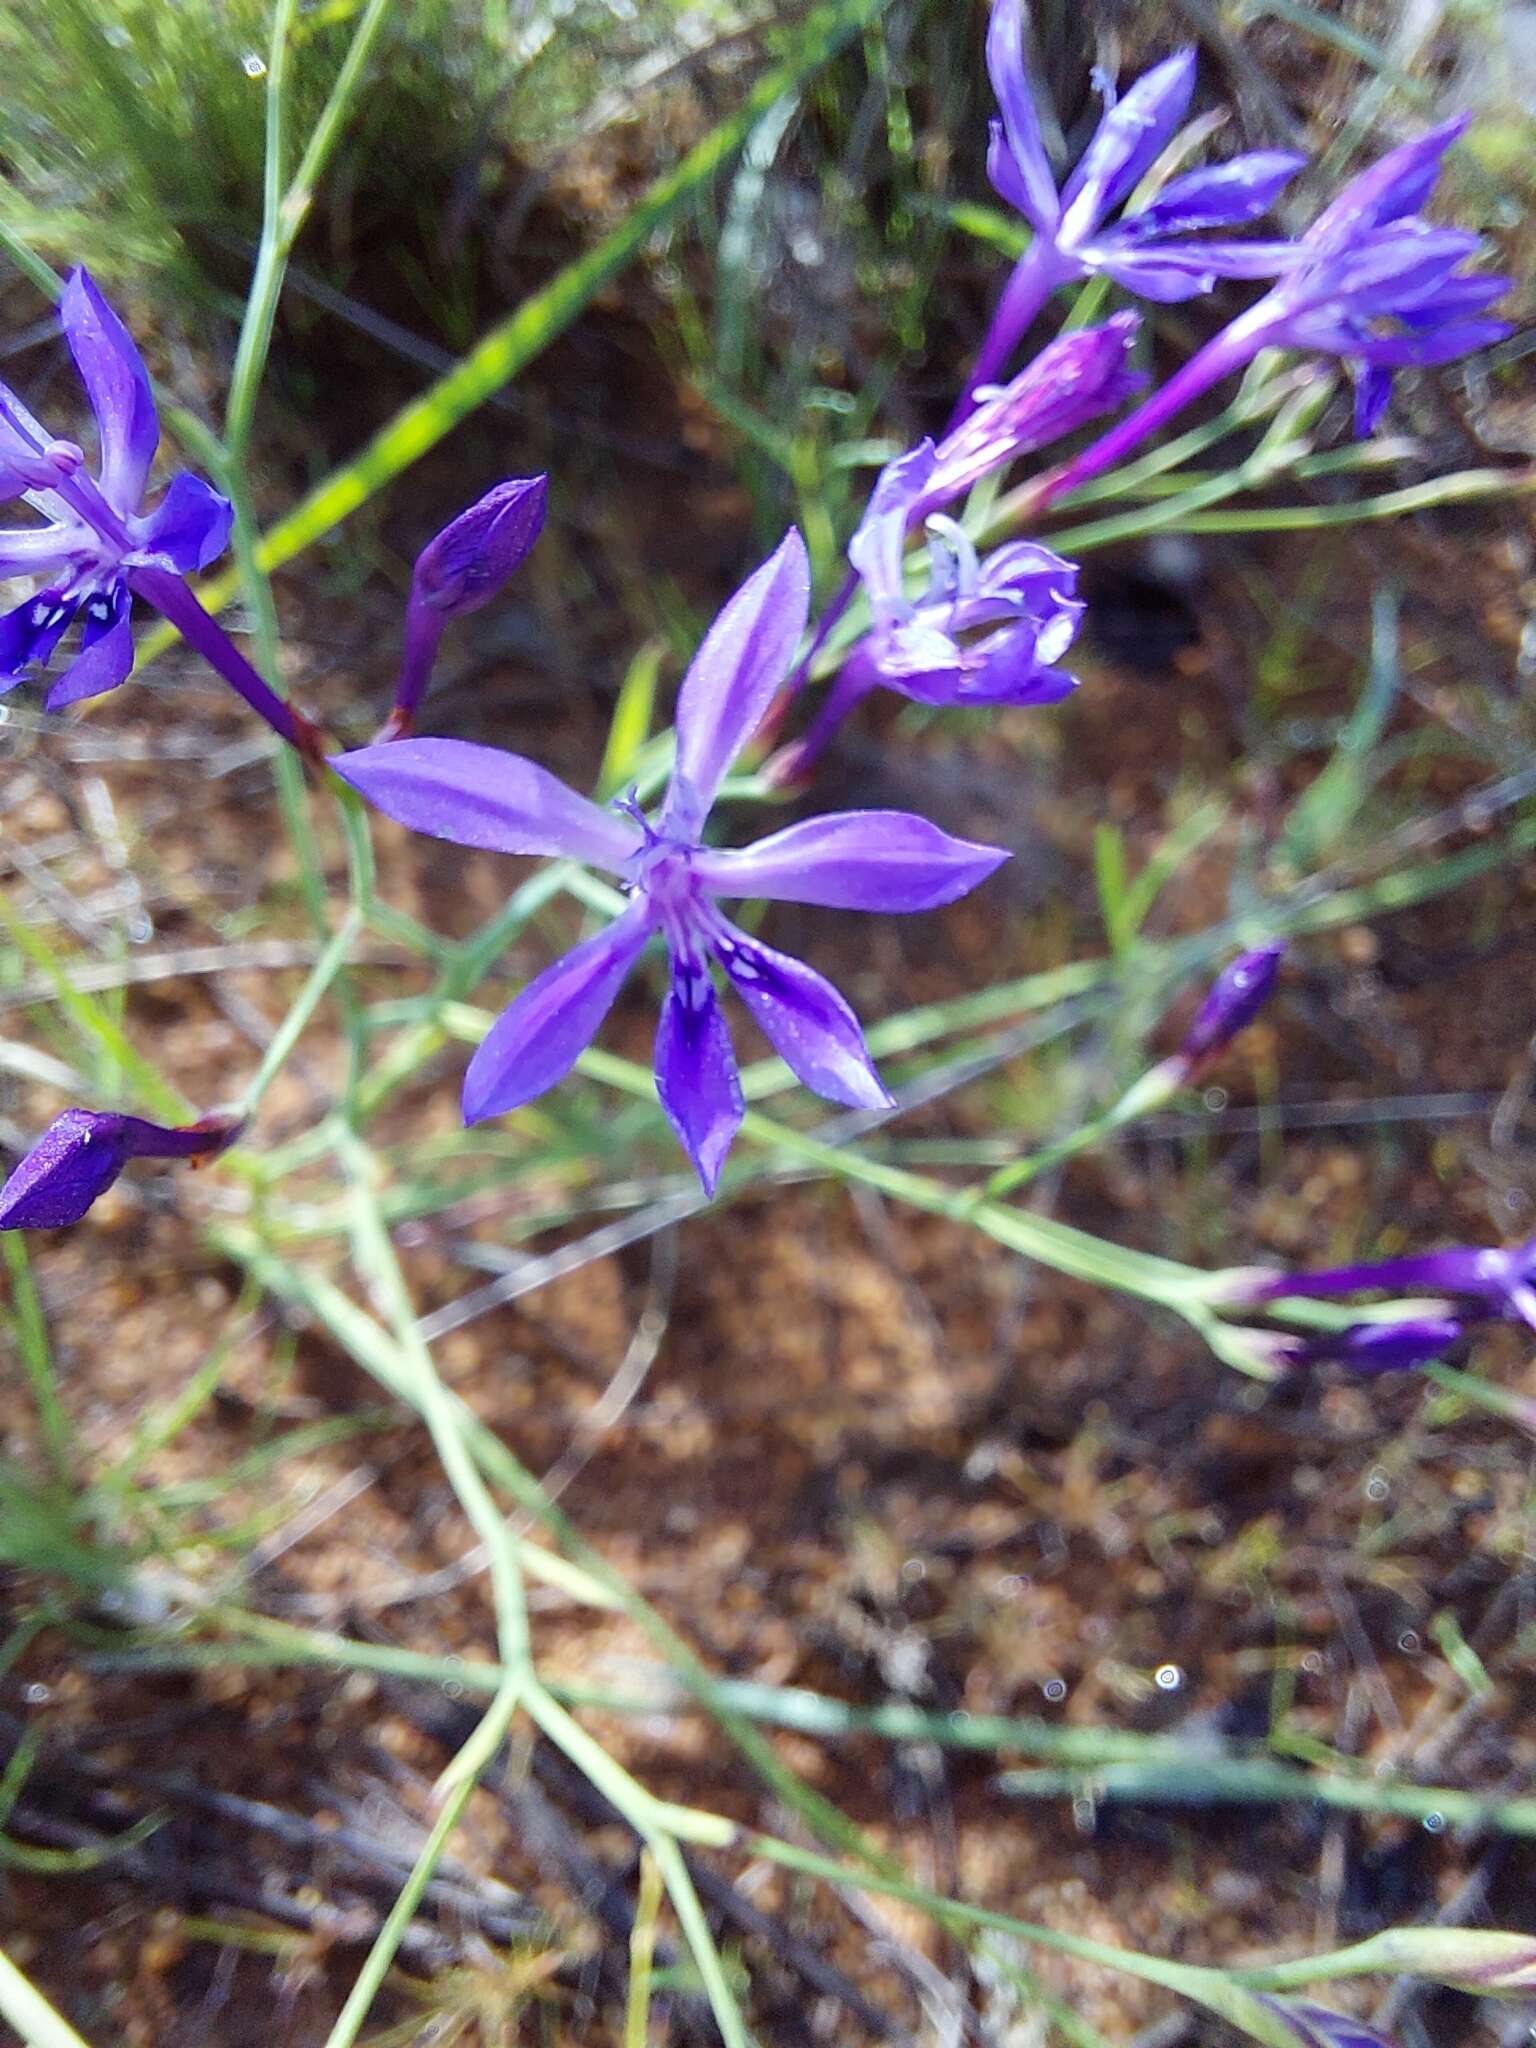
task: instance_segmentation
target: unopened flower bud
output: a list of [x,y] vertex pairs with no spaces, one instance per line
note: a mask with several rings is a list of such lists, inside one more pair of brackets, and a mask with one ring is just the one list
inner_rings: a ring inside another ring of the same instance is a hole
[[473,612],[490,601],[531,550],[543,527],[547,500],[547,476],[504,480],[449,523],[422,551],[415,564],[404,632],[404,645],[393,710],[377,738],[394,739],[408,735],[429,680],[444,627],[450,618]]
[[1280,942],[1241,954],[1222,971],[1209,991],[1184,1038],[1178,1056],[1190,1070],[1215,1056],[1252,1022],[1271,995],[1285,947]]

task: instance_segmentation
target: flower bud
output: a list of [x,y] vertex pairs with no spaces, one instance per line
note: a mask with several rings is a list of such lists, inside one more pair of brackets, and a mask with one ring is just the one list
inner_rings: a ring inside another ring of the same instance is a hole
[[377,736],[379,740],[401,739],[412,731],[417,710],[429,682],[443,630],[449,618],[467,614],[489,602],[530,551],[542,530],[547,502],[547,477],[541,474],[500,483],[454,519],[422,551],[415,564],[404,629],[404,643],[392,712]]
[[135,1117],[71,1107],[60,1114],[15,1168],[0,1190],[0,1229],[59,1228],[78,1222],[135,1157],[194,1158],[218,1154],[234,1142],[243,1127],[243,1118],[213,1116],[187,1127],[162,1127]]
[[1241,954],[1224,969],[1213,984],[1183,1040],[1178,1057],[1191,1069],[1215,1056],[1254,1020],[1272,991],[1285,948],[1280,942]]
[[526,557],[542,531],[547,502],[547,477],[539,475],[500,483],[446,526],[418,556],[413,577],[412,602],[420,601],[446,616],[466,615],[487,603]]

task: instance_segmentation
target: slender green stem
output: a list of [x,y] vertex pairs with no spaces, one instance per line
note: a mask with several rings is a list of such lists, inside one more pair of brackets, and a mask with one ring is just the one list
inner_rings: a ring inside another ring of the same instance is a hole
[[88,2048],[88,2044],[35,1989],[4,1951],[0,1949],[0,2013],[15,2029],[27,2048]]
[[287,86],[291,33],[298,0],[275,0],[268,48],[266,87],[266,131],[263,182],[263,218],[255,268],[238,341],[226,408],[224,438],[230,469],[243,469],[250,438],[258,392],[266,364],[286,262],[282,213]]
[[473,1777],[464,1777],[449,1793],[406,1881],[392,1905],[342,2009],[325,2042],[324,2048],[352,2048],[398,1951],[400,1943],[435,1872],[474,1785]]

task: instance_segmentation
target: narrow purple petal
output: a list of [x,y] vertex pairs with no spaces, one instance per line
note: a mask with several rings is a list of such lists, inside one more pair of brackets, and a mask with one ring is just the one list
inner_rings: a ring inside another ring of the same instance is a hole
[[1374,432],[1384,415],[1392,395],[1393,377],[1391,370],[1383,366],[1364,365],[1356,376],[1354,406],[1354,434],[1357,439],[1364,440]]
[[564,1078],[602,1024],[650,934],[653,917],[647,904],[635,903],[602,932],[571,950],[536,977],[497,1018],[466,1070],[461,1108],[468,1124],[519,1108]]
[[1291,2028],[1305,2048],[1399,2048],[1397,2043],[1365,2022],[1309,2001],[1258,1993],[1256,1997],[1259,2004],[1271,2011]]
[[655,1069],[659,1098],[708,1196],[714,1194],[727,1153],[743,1118],[744,1106],[738,1070],[729,1035],[706,965],[674,960],[672,986],[662,1006],[656,1042]]
[[761,721],[786,674],[806,624],[810,585],[809,564],[802,536],[792,527],[779,547],[728,602],[710,628],[683,680],[676,707],[677,760],[663,815],[663,830],[681,837],[695,837],[730,766]]
[[[44,526],[0,530],[0,577],[45,573],[69,562],[71,549],[79,540],[79,531],[54,522]],[[0,495],[4,494],[4,482],[0,478]]]
[[903,812],[870,810],[830,814],[794,824],[743,850],[703,850],[693,860],[693,874],[712,895],[763,898],[878,912],[917,912],[948,904],[967,894],[1008,858],[1007,850],[954,838],[918,815]]
[[543,527],[547,501],[547,476],[539,474],[532,477],[510,479],[499,484],[454,519],[418,556],[413,575],[413,591],[433,609],[454,616],[471,612],[488,603],[531,550]]
[[175,475],[158,507],[136,531],[135,556],[146,556],[184,576],[204,569],[217,560],[227,547],[233,522],[232,504],[190,471]]
[[1439,1252],[1310,1272],[1277,1274],[1254,1282],[1243,1290],[1243,1300],[1254,1303],[1294,1297],[1333,1299],[1371,1291],[1399,1294],[1435,1293],[1470,1294],[1500,1301],[1517,1281],[1524,1249],[1454,1247]]
[[1501,341],[1514,331],[1511,323],[1493,320],[1458,320],[1417,333],[1381,335],[1369,334],[1357,337],[1352,350],[1366,363],[1391,368],[1436,365],[1455,360]]
[[48,712],[56,712],[72,704],[100,696],[121,684],[133,669],[135,649],[130,622],[131,598],[126,586],[120,583],[87,598],[82,608],[83,619],[82,650],[50,690],[44,704]]
[[866,510],[848,546],[849,561],[862,579],[877,621],[904,615],[908,608],[903,589],[903,558],[907,534],[919,502],[932,477],[937,458],[933,442],[927,438],[884,467],[877,477]]
[[395,740],[331,758],[329,766],[385,814],[413,830],[470,847],[516,854],[569,857],[617,873],[640,844],[636,825],[596,805],[526,758],[483,745],[445,738]]
[[1427,1316],[1393,1321],[1356,1324],[1339,1333],[1305,1341],[1292,1354],[1292,1362],[1302,1367],[1320,1363],[1336,1363],[1365,1375],[1410,1370],[1437,1359],[1466,1333],[1463,1324],[1455,1318]]
[[1174,177],[1164,184],[1149,205],[1129,218],[1126,225],[1143,234],[1187,233],[1199,229],[1233,226],[1250,221],[1267,211],[1284,188],[1308,161],[1300,154],[1278,151],[1255,151]]
[[75,270],[68,281],[60,305],[60,320],[100,430],[100,487],[109,504],[121,514],[136,512],[159,440],[159,425],[148,376],[140,355],[127,330],[83,268]]
[[715,954],[763,1033],[801,1083],[820,1096],[851,1108],[889,1108],[893,1100],[876,1073],[855,1014],[837,989],[805,963],[765,945],[723,920],[714,938]]
[[1416,213],[1433,189],[1445,154],[1468,126],[1468,117],[1461,115],[1390,151],[1347,183],[1307,231],[1306,240],[1317,247],[1332,247],[1355,238],[1359,234]]
[[78,600],[64,597],[58,589],[42,589],[0,617],[0,676],[17,681],[29,666],[44,666],[77,613]]
[[1187,111],[1195,82],[1196,52],[1188,47],[1167,58],[1140,77],[1104,115],[1093,138],[1063,192],[1063,207],[1070,224],[1084,235],[1129,195],[1172,137]]
[[988,171],[998,189],[1041,233],[1050,234],[1058,221],[1059,210],[1056,185],[1044,145],[1024,56],[1021,0],[994,0],[986,43],[986,64],[1002,120],[1002,144],[995,143]]
[[1212,290],[1219,279],[1265,279],[1286,273],[1297,262],[1294,244],[1264,240],[1241,242],[1139,243],[1125,237],[1120,230],[1112,230],[1082,250],[1085,262],[1109,275],[1126,289],[1163,303],[1174,303]]

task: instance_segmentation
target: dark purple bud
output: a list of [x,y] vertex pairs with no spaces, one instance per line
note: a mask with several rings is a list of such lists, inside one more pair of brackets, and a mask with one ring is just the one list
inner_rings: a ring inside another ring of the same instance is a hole
[[71,1107],[60,1114],[11,1173],[0,1192],[0,1229],[58,1228],[76,1223],[115,1181],[130,1158],[139,1157],[194,1158],[216,1155],[235,1141],[244,1125],[241,1118],[212,1116],[190,1126],[169,1129],[135,1117]]
[[444,627],[450,618],[472,612],[490,601],[529,553],[543,527],[547,498],[547,476],[540,475],[501,482],[451,522],[422,550],[415,565],[404,630],[404,642],[393,710],[377,736],[380,741],[402,738],[411,732],[417,708],[427,687]]
[[419,555],[414,569],[412,597],[449,617],[476,611],[491,599],[528,554],[541,532],[546,512],[547,476],[540,475],[501,482],[443,529]]
[[1252,1022],[1272,992],[1285,947],[1279,942],[1242,954],[1221,972],[1202,1004],[1181,1045],[1179,1058],[1191,1068],[1217,1054]]
[[1436,1360],[1465,1333],[1462,1321],[1447,1315],[1426,1315],[1394,1321],[1359,1323],[1333,1334],[1298,1342],[1290,1352],[1288,1361],[1299,1368],[1330,1361],[1367,1375],[1411,1369]]

